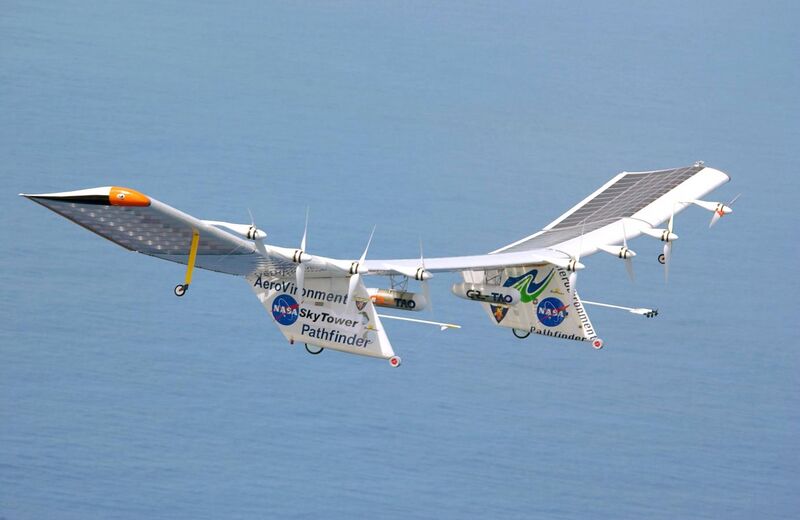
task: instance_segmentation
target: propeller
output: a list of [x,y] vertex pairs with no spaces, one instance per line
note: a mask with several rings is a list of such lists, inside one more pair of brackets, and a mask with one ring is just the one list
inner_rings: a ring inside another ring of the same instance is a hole
[[663,247],[664,263],[664,269],[665,283],[668,282],[670,260],[673,246],[673,241],[678,237],[673,233],[674,217],[674,206],[668,224],[667,231],[663,236],[662,240],[665,242]]
[[296,264],[295,271],[295,277],[297,293],[302,300],[306,268],[305,264],[313,260],[312,256],[305,253],[309,215],[309,212],[307,208],[304,230],[299,249],[293,249],[271,246],[267,249],[263,241],[266,237],[266,233],[257,228],[255,222],[252,212],[248,209],[251,220],[251,224],[246,233],[246,238],[254,241],[257,250],[263,255],[281,258],[282,260]]
[[297,266],[295,274],[296,280],[295,279],[299,298],[303,299],[304,285],[306,266],[302,261],[303,252],[306,250],[308,221],[309,219],[309,211],[307,207],[304,230],[300,245],[300,255],[296,255],[300,261]]
[[674,203],[668,223],[667,229],[644,228],[640,229],[641,233],[651,236],[658,239],[664,243],[663,249],[663,253],[658,256],[658,261],[665,266],[665,282],[668,282],[669,270],[669,264],[673,248],[673,244],[679,237],[674,232]]
[[568,278],[569,282],[570,290],[574,294],[576,290],[578,271],[581,267],[580,260],[585,226],[585,222],[582,226],[578,251],[576,255],[570,259],[566,268],[570,273]]
[[623,259],[625,263],[625,267],[628,275],[631,281],[635,283],[635,277],[632,259],[636,256],[636,253],[628,248],[625,224],[624,220],[622,220],[623,234],[623,248],[619,252],[619,257]]
[[420,262],[421,268],[417,270],[415,278],[420,281],[423,290],[423,294],[428,310],[432,310],[432,302],[430,298],[430,293],[429,286],[427,281],[432,275],[425,270],[425,265],[422,241],[420,237]]
[[635,278],[632,260],[636,255],[635,251],[628,249],[626,229],[624,220],[621,221],[623,232],[622,246],[614,245],[610,245],[598,246],[599,249],[620,259],[624,260],[627,273],[632,282],[635,282]]
[[368,271],[363,267],[375,230],[374,226],[367,244],[358,262],[351,263],[350,274],[351,274],[348,287],[348,304],[355,305],[354,298],[355,292],[359,286],[361,275],[366,273]]
[[249,208],[247,208],[248,213],[250,217],[251,224],[247,231],[246,236],[248,239],[253,240],[254,244],[256,248],[261,254],[266,255],[267,253],[266,248],[263,241],[266,237],[266,233],[257,228],[253,214]]
[[741,195],[741,193],[735,196],[727,205],[721,203],[717,203],[716,207],[714,208],[713,213],[711,220],[709,224],[709,228],[713,227],[721,217],[733,212],[732,207],[731,207],[734,203]]

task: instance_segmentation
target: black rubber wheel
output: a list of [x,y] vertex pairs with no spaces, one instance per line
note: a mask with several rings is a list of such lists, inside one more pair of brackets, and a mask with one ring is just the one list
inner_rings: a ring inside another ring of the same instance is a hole
[[664,254],[662,253],[658,255],[658,262],[663,265],[666,263],[666,258]]
[[316,351],[311,350],[311,349],[307,343],[306,342],[305,347],[306,350],[309,354],[314,355],[318,355],[325,349],[322,347],[317,347],[320,349]]
[[530,331],[513,328],[512,331],[515,337],[516,337],[520,339],[524,339],[528,337],[531,333]]
[[187,289],[188,289],[188,285],[180,284],[174,288],[174,294],[179,297],[181,297],[185,294]]

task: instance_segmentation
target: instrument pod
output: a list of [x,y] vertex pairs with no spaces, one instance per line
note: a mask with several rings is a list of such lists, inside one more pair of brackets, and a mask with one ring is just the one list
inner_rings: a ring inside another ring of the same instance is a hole
[[408,311],[420,311],[426,308],[427,304],[426,298],[421,294],[409,292],[387,289],[368,288],[368,293],[375,306]]

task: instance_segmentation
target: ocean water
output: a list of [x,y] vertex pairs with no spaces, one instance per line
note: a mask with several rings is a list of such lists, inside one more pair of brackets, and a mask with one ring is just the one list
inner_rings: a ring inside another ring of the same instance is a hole
[[[0,173],[4,224],[0,233],[0,519],[173,518],[796,518],[800,513],[800,367],[797,344],[797,224],[800,63],[800,11],[794,2],[513,3],[119,2],[0,2]],[[598,353],[583,345],[540,337],[521,341],[491,324],[478,307],[449,295],[450,276],[432,279],[434,310],[421,317],[461,323],[464,329],[446,332],[394,321],[386,325],[403,367],[333,352],[314,357],[286,344],[242,279],[199,271],[186,298],[171,296],[183,273],[181,266],[126,252],[16,195],[114,184],[136,188],[200,218],[247,222],[249,207],[273,244],[294,245],[300,241],[306,207],[310,208],[309,250],[327,256],[358,257],[374,224],[377,228],[371,257],[415,257],[422,239],[427,257],[485,252],[536,231],[618,172],[682,166],[702,159],[734,179],[713,195],[723,201],[743,192],[733,214],[708,231],[708,213],[694,207],[681,214],[669,285],[655,259],[661,244],[641,237],[635,242],[637,281],[630,284],[618,259],[594,255],[579,280],[584,298],[661,309],[655,321],[594,307],[589,314],[607,347]]]

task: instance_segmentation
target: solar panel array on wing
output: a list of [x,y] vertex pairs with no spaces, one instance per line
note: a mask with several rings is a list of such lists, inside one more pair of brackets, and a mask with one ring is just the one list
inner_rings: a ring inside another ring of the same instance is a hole
[[[192,237],[192,229],[185,225],[179,225],[166,218],[162,218],[150,208],[127,207],[83,204],[38,198],[34,200],[82,226],[128,249],[151,255],[188,255]],[[202,234],[198,249],[198,255],[216,255],[245,254],[253,252],[206,234]]]
[[527,240],[508,248],[502,248],[503,252],[523,251],[538,248],[545,248],[580,236],[619,220],[633,215],[676,187],[703,169],[702,165],[648,172],[625,173],[614,183],[576,209],[565,218],[550,229],[544,230]]
[[584,222],[588,224],[598,222],[606,223],[631,216],[682,183],[701,170],[704,166],[694,166],[685,168],[639,173],[627,173],[616,182],[590,200],[551,229],[553,230],[579,226]]

